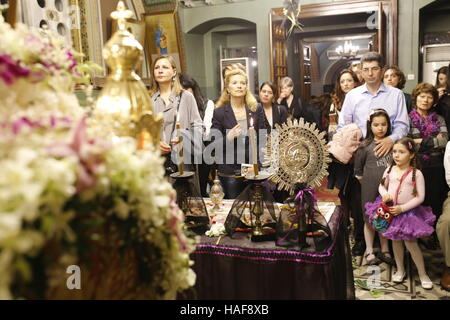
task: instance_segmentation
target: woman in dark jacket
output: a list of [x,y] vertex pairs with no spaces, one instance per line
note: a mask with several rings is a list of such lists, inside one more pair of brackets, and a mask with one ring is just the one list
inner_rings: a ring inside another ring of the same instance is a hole
[[267,128],[271,129],[275,128],[275,124],[281,124],[286,122],[288,117],[288,113],[286,107],[283,105],[276,104],[275,101],[276,86],[270,81],[266,81],[260,86],[259,96],[262,108],[263,108],[265,117],[265,124]]
[[248,89],[248,79],[246,74],[240,70],[233,70],[226,73],[224,89],[214,111],[211,132],[211,137],[214,142],[216,163],[218,167],[219,178],[221,182],[227,199],[234,199],[242,192],[247,185],[244,178],[241,173],[241,165],[247,163],[251,163],[250,154],[250,142],[247,134],[250,127],[254,127],[257,138],[259,129],[266,129],[265,122],[264,112]]
[[293,81],[290,77],[285,77],[281,79],[279,84],[280,94],[277,101],[279,105],[282,105],[286,107],[290,119],[299,119],[303,116],[302,107],[302,101],[295,96],[293,92],[294,86]]

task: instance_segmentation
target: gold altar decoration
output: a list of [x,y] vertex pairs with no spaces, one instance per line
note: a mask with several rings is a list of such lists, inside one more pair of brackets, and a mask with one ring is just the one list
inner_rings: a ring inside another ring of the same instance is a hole
[[211,201],[214,205],[213,210],[218,210],[220,209],[219,205],[222,201],[224,197],[224,193],[218,176],[218,172],[216,169],[216,173],[213,186],[211,188],[210,193],[210,197]]
[[135,70],[143,58],[143,47],[126,28],[126,21],[133,16],[133,13],[125,7],[123,1],[119,1],[117,8],[110,16],[117,21],[118,30],[106,44],[103,53],[104,58],[108,66],[111,70],[106,83],[97,100],[94,106],[93,117],[94,119],[103,123],[108,123],[113,132],[119,136],[130,136],[138,138],[142,131],[146,131],[149,133],[152,141],[155,145],[159,143],[160,128],[163,122],[163,118],[160,114],[155,117],[150,95],[141,79],[135,72]]
[[310,186],[320,186],[323,179],[327,174],[327,167],[331,160],[329,156],[328,147],[324,138],[326,132],[321,132],[316,128],[316,124],[310,124],[302,118],[292,120],[288,119],[287,123],[275,125],[277,130],[273,130],[269,139],[267,147],[266,158],[270,163],[271,180],[277,184],[279,190],[285,190],[293,194],[295,184],[300,183]]

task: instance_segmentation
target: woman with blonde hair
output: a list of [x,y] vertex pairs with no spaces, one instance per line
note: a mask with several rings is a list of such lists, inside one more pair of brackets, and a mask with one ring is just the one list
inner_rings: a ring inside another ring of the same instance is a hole
[[[248,128],[254,127],[257,137],[259,129],[266,129],[265,124],[264,112],[248,88],[248,78],[245,72],[238,69],[228,71],[225,75],[225,82],[224,89],[217,103],[214,111],[211,132],[212,138],[216,146],[216,162],[218,166],[218,173],[227,199],[234,199],[242,192],[246,185],[242,172],[242,164],[246,163],[250,163],[250,148],[248,136]],[[223,148],[219,146],[216,144],[223,144]]]
[[[203,126],[202,122],[194,96],[189,92],[183,89],[179,80],[178,73],[175,61],[173,57],[166,55],[161,55],[154,61],[153,68],[153,75],[151,93],[155,114],[163,113],[164,121],[162,128],[160,147],[162,155],[166,156],[166,173],[169,174],[173,171],[177,170],[176,166],[171,159],[176,159],[176,154],[171,158],[172,148],[177,142],[175,135],[175,126],[178,121],[181,125],[181,129],[185,132],[189,130],[191,134],[195,131],[199,131],[199,136],[201,137]],[[183,142],[185,146],[189,143],[191,143],[190,139],[184,139]],[[185,161],[189,155],[186,151],[185,153]],[[191,150],[191,148],[185,148],[185,150]],[[187,137],[192,137],[192,135],[187,135]]]

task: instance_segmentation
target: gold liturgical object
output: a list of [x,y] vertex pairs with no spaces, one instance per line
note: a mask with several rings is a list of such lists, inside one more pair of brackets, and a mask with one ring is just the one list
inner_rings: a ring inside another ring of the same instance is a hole
[[154,116],[151,98],[147,90],[140,77],[135,73],[135,69],[142,60],[143,56],[143,47],[126,28],[126,20],[132,17],[132,12],[126,9],[123,1],[119,1],[117,8],[110,16],[115,20],[117,20],[118,30],[106,44],[103,53],[104,58],[111,71],[103,88],[94,106],[93,117],[98,121],[108,124],[117,136],[132,136],[138,138],[144,132],[148,133],[146,136],[150,138],[153,144],[159,143],[160,128],[163,121],[162,115]]

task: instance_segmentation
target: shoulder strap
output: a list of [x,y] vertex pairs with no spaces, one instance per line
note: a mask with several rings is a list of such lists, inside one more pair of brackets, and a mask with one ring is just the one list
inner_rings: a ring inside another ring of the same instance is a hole
[[401,186],[403,182],[411,171],[414,169],[412,168],[411,168],[407,170],[402,176],[400,180],[400,182],[395,194],[394,201],[394,205],[398,204],[397,203],[398,196]]
[[171,132],[171,139],[173,135],[174,130],[175,131],[179,109],[183,93],[183,91],[181,91],[178,102],[176,109],[176,114],[175,112],[173,124]]

